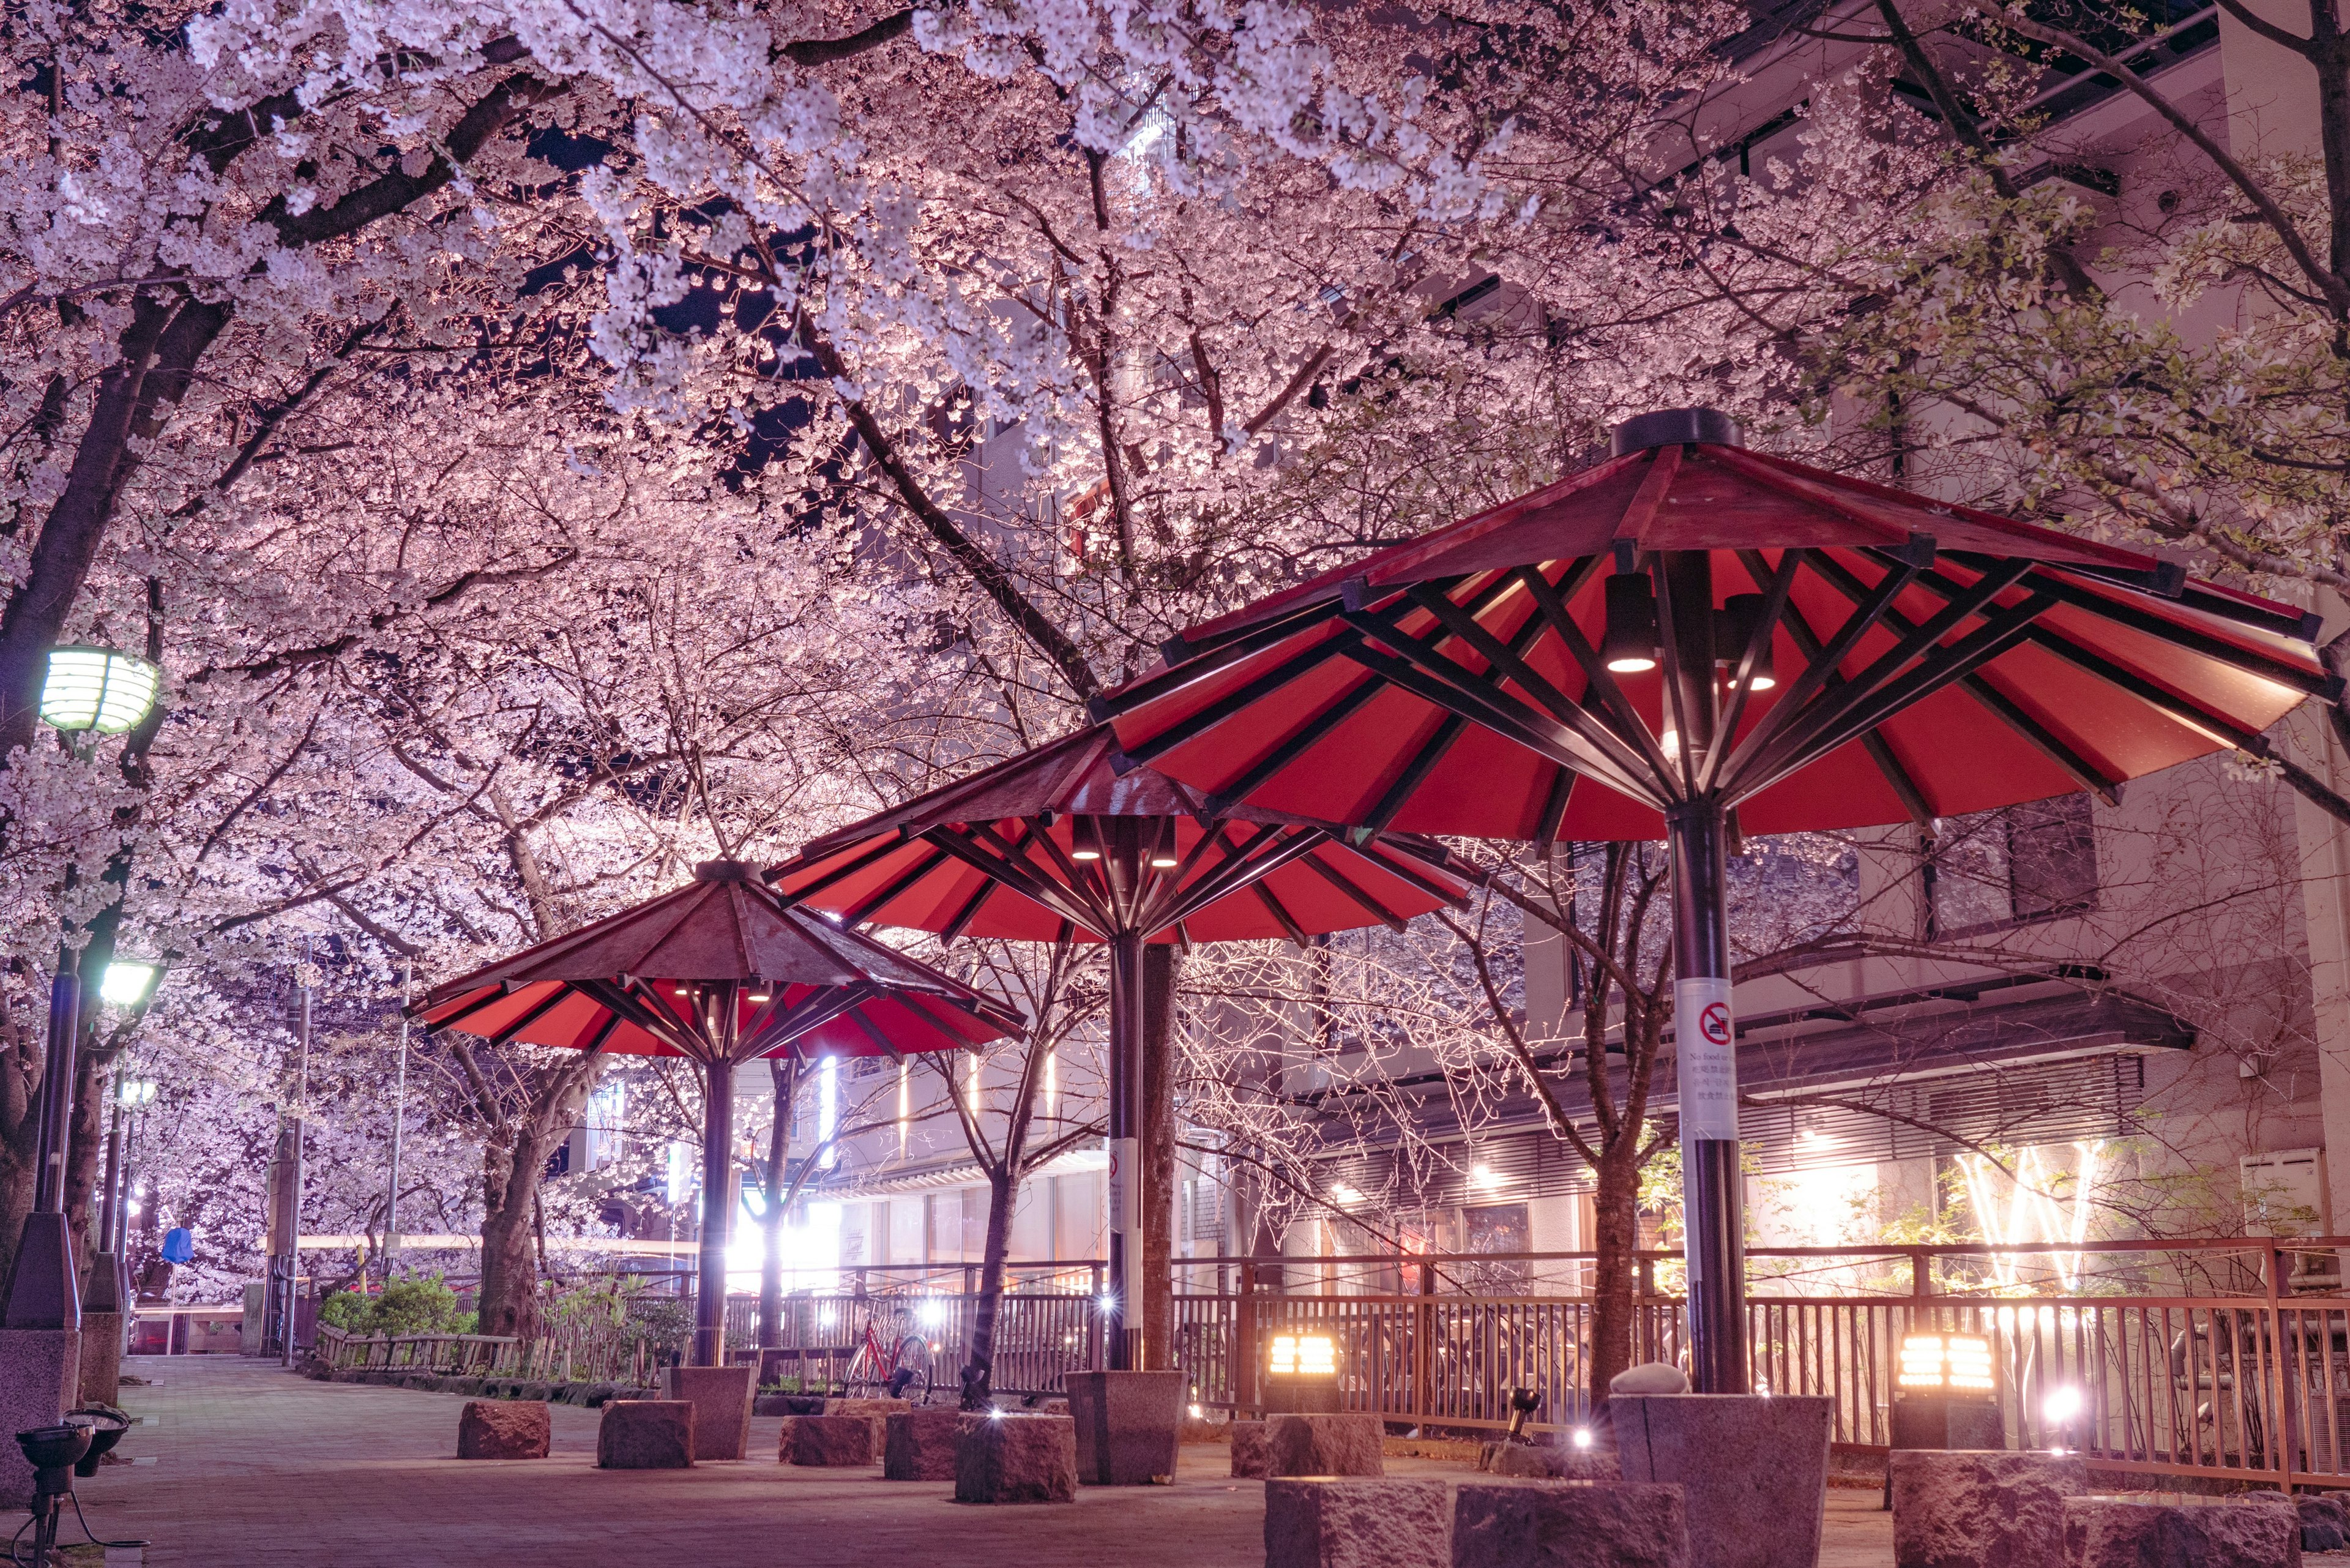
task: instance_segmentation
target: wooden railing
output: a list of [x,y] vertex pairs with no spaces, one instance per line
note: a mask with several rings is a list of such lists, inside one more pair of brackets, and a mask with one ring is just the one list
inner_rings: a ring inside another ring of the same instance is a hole
[[[2044,1248],[1756,1249],[1750,1270],[1751,1369],[1757,1388],[1834,1399],[1834,1442],[1860,1449],[1886,1448],[1899,1344],[1910,1332],[1970,1332],[1991,1340],[1999,1373],[1997,1396],[2011,1446],[2079,1449],[2099,1469],[2174,1477],[2350,1483],[2350,1302],[2334,1284],[2335,1238],[2281,1245],[2262,1240],[2100,1244],[2086,1251]],[[1347,1406],[1412,1425],[1487,1430],[1508,1423],[1513,1388],[1534,1390],[1537,1428],[1571,1428],[1590,1416],[1585,1361],[1592,1327],[1588,1294],[1446,1290],[1447,1282],[1490,1283],[1497,1271],[1574,1280],[1591,1255],[1528,1253],[1452,1258],[1213,1259],[1179,1264],[1191,1280],[1222,1277],[1224,1289],[1178,1295],[1176,1355],[1201,1405],[1241,1410],[1261,1408],[1257,1373],[1272,1334],[1313,1331],[1336,1339]],[[1634,1359],[1673,1362],[1681,1351],[1681,1302],[1654,1291],[1634,1301]],[[2061,1426],[2049,1418],[2051,1395],[2074,1396],[2079,1412]],[[1672,1264],[1673,1254],[1644,1254],[1644,1274]]]

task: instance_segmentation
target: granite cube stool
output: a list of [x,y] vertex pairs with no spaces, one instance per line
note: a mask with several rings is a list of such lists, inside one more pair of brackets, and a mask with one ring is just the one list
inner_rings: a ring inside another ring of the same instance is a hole
[[693,1462],[693,1406],[688,1401],[613,1400],[604,1405],[598,1428],[597,1467],[619,1469],[690,1468]]
[[824,1401],[821,1413],[827,1417],[855,1416],[866,1417],[871,1425],[874,1453],[878,1456],[883,1452],[886,1443],[887,1430],[886,1422],[890,1416],[906,1412],[913,1408],[909,1400],[880,1397],[828,1398]]
[[1452,1559],[1451,1508],[1447,1484],[1439,1479],[1275,1478],[1266,1481],[1264,1534],[1266,1568],[1450,1568]]
[[1269,1442],[1265,1421],[1235,1419],[1231,1426],[1231,1452],[1230,1476],[1238,1479],[1264,1479],[1272,1473]]
[[1462,1483],[1455,1497],[1451,1556],[1451,1568],[1692,1568],[1681,1487],[1655,1483],[1519,1484]]
[[1264,1423],[1271,1477],[1336,1477],[1377,1478],[1385,1476],[1383,1451],[1384,1424],[1378,1416],[1368,1414],[1310,1415],[1274,1415]]
[[872,1420],[864,1415],[794,1416],[783,1422],[779,1444],[778,1460],[796,1466],[847,1468],[869,1466],[876,1459]]
[[1076,1371],[1066,1376],[1068,1412],[1075,1422],[1080,1481],[1087,1485],[1142,1485],[1170,1479],[1175,1471],[1182,1426],[1187,1376],[1180,1371]]
[[741,1459],[748,1456],[749,1428],[755,1368],[747,1363],[728,1366],[674,1366],[664,1369],[662,1390],[667,1400],[690,1403],[693,1411],[694,1458],[704,1459]]
[[1682,1485],[1691,1560],[1704,1568],[1815,1568],[1822,1542],[1832,1400],[1825,1397],[1692,1395],[1612,1397],[1614,1436],[1623,1480]]
[[1889,1456],[1896,1568],[2068,1568],[2064,1547],[2064,1501],[2088,1491],[2085,1462],[2080,1456],[1996,1450],[1897,1450]]
[[953,1481],[956,1478],[962,1424],[972,1417],[952,1408],[903,1410],[888,1416],[885,1422],[884,1474],[886,1480],[907,1481]]
[[2066,1551],[2073,1568],[2300,1568],[2302,1520],[2290,1501],[2148,1492],[2083,1496],[2064,1501]]
[[520,1459],[546,1458],[550,1452],[551,1419],[546,1403],[472,1400],[463,1405],[461,1414],[456,1457],[461,1459]]
[[1025,1414],[979,1417],[966,1424],[958,1443],[955,1501],[972,1504],[1075,1502],[1077,1480],[1076,1427],[1070,1417]]

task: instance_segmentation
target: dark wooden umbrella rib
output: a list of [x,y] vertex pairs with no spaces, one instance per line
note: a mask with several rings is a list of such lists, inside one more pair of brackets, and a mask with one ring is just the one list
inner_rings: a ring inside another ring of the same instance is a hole
[[2043,568],[2032,572],[2024,586],[2085,612],[2178,645],[2263,679],[2297,689],[2306,695],[2330,701],[2341,695],[2342,680],[2338,675],[2301,670],[2286,660],[2240,645],[2186,624],[2116,600],[2066,581],[2053,569]]
[[1539,565],[1522,568],[1518,574],[1548,628],[1556,636],[1586,677],[1586,699],[1593,692],[1598,693],[1607,722],[1622,743],[1637,750],[1658,777],[1669,777],[1673,766],[1631,701],[1573,616],[1572,603],[1601,565],[1600,556],[1577,560],[1562,577],[1563,587],[1553,587]]
[[1638,776],[1642,760],[1615,732],[1496,640],[1492,646],[1507,659],[1510,678],[1527,695],[1523,699],[1511,693],[1492,670],[1475,671],[1443,652],[1440,642],[1402,631],[1397,613],[1347,612],[1347,622],[1435,678],[1491,705],[1498,713],[1514,711],[1521,722],[1536,722],[1545,716],[1590,748],[1594,767],[1621,771],[1627,777]]
[[[1817,756],[1824,756],[1894,718],[1906,708],[1934,694],[2034,633],[2033,622],[2055,602],[2036,595],[2022,604],[2004,610],[1958,642],[1919,661],[1912,670],[1888,682],[1860,705],[1818,732],[1807,744],[1792,741],[1784,753],[1757,763],[1755,771],[1765,774],[1765,781],[1752,784],[1751,793],[1758,793]],[[1731,799],[1743,798],[1748,787],[1742,781],[1729,787]]]
[[[1990,671],[1977,671],[1958,680],[1956,687],[2042,753],[2084,788],[2109,805],[2118,805],[2118,782],[2108,777],[2080,753],[2077,744],[2031,717],[2009,694],[2000,689]],[[1866,586],[1833,560],[1820,562],[1820,576],[1856,604],[1866,594]],[[1802,628],[1796,640],[1808,659],[1817,658],[1816,640],[1792,609],[1788,624],[1791,632]],[[1917,625],[1897,610],[1887,610],[1883,617],[1887,627],[1907,634]],[[1888,744],[1882,735],[1865,737],[1875,748]],[[1938,814],[1929,812],[1918,819],[1924,823]]]
[[[1449,660],[1412,659],[1357,646],[1348,656],[1386,680],[1446,711],[1463,711],[1482,725],[1559,763],[1606,780],[1621,792],[1662,808],[1652,782],[1627,769],[1609,752],[1621,746],[1610,734],[1603,743],[1594,744],[1578,731],[1551,719],[1491,684],[1463,671]],[[1577,717],[1586,724],[1594,722],[1578,707]]]
[[[1819,755],[1833,748],[1823,738],[1838,733],[1848,716],[1856,711],[1876,711],[1878,694],[1913,678],[1916,672],[1947,665],[1941,639],[1988,605],[2028,570],[2029,563],[2010,562],[2004,570],[1987,574],[1927,619],[1895,637],[1894,645],[1856,675],[1842,676],[1832,690],[1824,682],[1818,693],[1766,743],[1741,746],[1721,769],[1724,788],[1733,796],[1743,797],[1760,791],[1746,781],[1769,774],[1783,758],[1804,754]],[[1877,613],[1879,623],[1891,627],[1885,618],[1894,608],[1889,604]],[[2054,601],[2038,597],[2033,616]],[[1972,634],[1950,649],[1971,646]]]
[[1137,763],[1149,763],[1268,695],[1359,645],[1361,633],[1343,628],[1312,647],[1286,659],[1206,705],[1141,744],[1122,746],[1125,754]]
[[[1939,815],[1907,763],[1900,758],[1888,737],[1873,732],[1859,738],[1868,756],[1910,815],[1911,820],[1921,826],[1928,826]],[[1807,661],[1817,662],[1824,645],[1801,611],[1792,605],[1783,606],[1781,623]],[[1844,678],[1833,675],[1824,690],[1834,690]],[[1887,611],[1887,623],[1891,626],[1894,612]],[[1787,552],[1789,560],[1795,559],[1795,552]],[[1729,748],[1722,748],[1724,757],[1729,755]]]
[[[1739,551],[1736,557],[1762,592],[1765,602],[1746,647],[1742,649],[1730,680],[1731,701],[1720,722],[1720,735],[1734,739],[1752,693],[1752,686],[1762,661],[1771,651],[1778,628],[1788,609],[1788,597],[1803,558],[1798,552],[1783,549],[1778,567],[1769,568],[1759,551]],[[1709,752],[1700,788],[1710,791],[1719,786],[1731,747],[1719,744]],[[1804,650],[1807,661],[1817,655],[1818,646],[1814,639],[1813,648]]]
[[552,983],[546,995],[485,1038],[492,1046],[502,1046],[523,1030],[537,1021],[567,999],[567,991],[560,983]]
[[[1359,674],[1346,695],[1323,706],[1322,710],[1279,738],[1235,778],[1220,786],[1207,798],[1210,810],[1220,814],[1241,803],[1246,796],[1279,774],[1388,688],[1373,675]],[[1347,639],[1359,644],[1359,634],[1348,631]]]

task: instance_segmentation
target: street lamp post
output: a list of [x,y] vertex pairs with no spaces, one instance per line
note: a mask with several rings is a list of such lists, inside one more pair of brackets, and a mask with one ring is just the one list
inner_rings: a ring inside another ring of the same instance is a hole
[[[39,1159],[34,1210],[26,1216],[0,1324],[5,1329],[79,1330],[80,1304],[64,1198],[81,985],[78,952],[64,940],[52,982],[47,1046],[39,1105]],[[62,733],[70,751],[85,758],[94,751],[97,736],[131,730],[151,712],[160,686],[160,670],[144,659],[92,647],[58,647],[48,655],[40,698],[39,716]],[[141,970],[135,1000],[143,1001],[156,972],[154,965],[125,965],[124,985],[130,984],[129,970]],[[110,1001],[118,992],[111,968],[101,982],[101,997]]]

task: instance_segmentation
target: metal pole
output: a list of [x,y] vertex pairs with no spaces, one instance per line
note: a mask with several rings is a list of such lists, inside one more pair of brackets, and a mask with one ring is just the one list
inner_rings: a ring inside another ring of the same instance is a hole
[[300,976],[300,1005],[294,1111],[290,1123],[289,1158],[291,1168],[289,1178],[290,1198],[283,1253],[283,1287],[280,1303],[280,1338],[281,1364],[290,1367],[294,1363],[296,1318],[296,1296],[298,1273],[298,1236],[304,1182],[304,1125],[307,1104],[307,1075],[312,1021],[312,996],[307,976],[308,950],[307,946]]
[[730,1185],[733,1064],[723,1059],[703,1064],[705,1090],[702,1216],[692,1364],[699,1366],[719,1366],[723,1359],[723,1329],[726,1303],[726,1233],[728,1227],[728,1189]]
[[1110,942],[1109,1033],[1107,1085],[1108,1200],[1108,1277],[1101,1308],[1108,1369],[1131,1370],[1145,1365],[1137,1303],[1142,1254],[1139,1127],[1135,1099],[1141,1078],[1141,1054],[1144,1032],[1143,934],[1131,929],[1114,934]]
[[[1742,1394],[1749,1391],[1736,1068],[1725,888],[1725,812],[1718,796],[1688,800],[1667,812],[1675,942],[1675,1044],[1683,1185],[1691,1382],[1699,1394]],[[1681,749],[1693,776],[1714,743],[1717,717],[1710,557],[1703,552],[1674,552],[1664,559],[1665,613],[1669,623],[1667,721],[1679,720]]]
[[57,969],[52,983],[44,1075],[41,1091],[39,1158],[35,1209],[42,1213],[62,1213],[78,1023],[79,981],[77,954],[61,947]]
[[404,973],[395,1085],[385,1229],[382,1251],[384,1281],[389,1283],[397,1255],[399,1241],[398,1217],[404,1119],[405,1082],[408,1062],[411,1021],[407,1007],[412,984],[413,958],[408,961]]
[[122,1171],[123,1117],[121,1103],[125,1076],[120,1064],[113,1077],[104,1182],[95,1251],[120,1255],[115,1244],[123,1199],[120,1187]]

